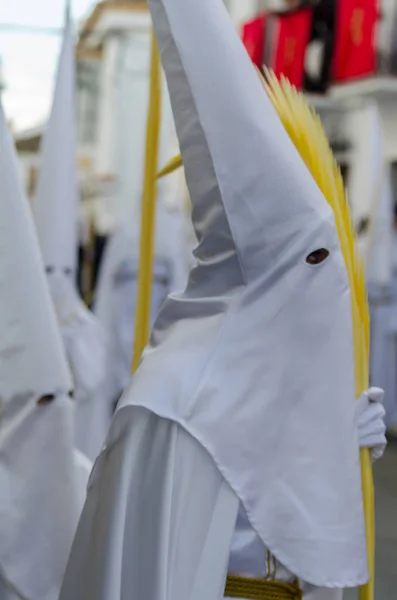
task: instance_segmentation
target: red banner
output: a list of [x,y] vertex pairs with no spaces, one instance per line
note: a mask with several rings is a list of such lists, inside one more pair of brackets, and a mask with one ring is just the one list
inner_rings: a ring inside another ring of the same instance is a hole
[[297,89],[301,89],[303,85],[304,75],[305,56],[307,47],[310,40],[312,24],[312,9],[305,8],[289,13],[268,16],[266,31],[266,41],[265,64],[273,69],[277,77],[284,75]]
[[378,0],[338,0],[337,4],[336,27],[335,44],[333,64],[333,80],[339,82],[371,75],[376,72],[376,27],[379,15],[378,6]]
[[260,69],[262,69],[264,55],[265,39],[265,31],[266,15],[262,15],[254,20],[243,25],[242,32],[242,40],[253,63]]
[[252,60],[257,67],[261,69],[264,64],[273,70],[278,78],[282,75],[288,78],[291,83],[299,89],[302,88],[304,76],[304,65],[306,49],[310,39],[312,23],[312,9],[302,9],[289,13],[265,14],[244,25],[242,31],[242,39]]

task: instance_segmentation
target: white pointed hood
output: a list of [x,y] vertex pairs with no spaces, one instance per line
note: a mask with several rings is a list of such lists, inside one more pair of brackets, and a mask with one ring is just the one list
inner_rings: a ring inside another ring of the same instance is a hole
[[45,266],[49,268],[74,272],[76,268],[78,220],[78,200],[79,196],[76,161],[75,122],[75,65],[74,42],[71,21],[67,10],[65,31],[58,66],[52,109],[42,142],[41,163],[36,196],[34,202],[35,221]]
[[[281,125],[221,0],[148,0],[166,75],[193,209],[193,220],[199,243],[196,253],[197,266],[192,270],[186,292],[169,298],[157,318],[150,344],[116,414],[115,425],[129,404],[143,406],[179,423],[204,445],[244,505],[252,526],[280,562],[302,579],[320,586],[341,587],[358,585],[367,579],[367,569],[357,433],[354,418],[355,387],[350,289],[332,212]],[[330,254],[320,265],[309,265],[305,259],[315,250],[325,248]]]
[[69,392],[73,387],[65,359],[61,340],[43,268],[29,205],[21,186],[16,154],[7,127],[2,109],[0,107],[0,173],[1,197],[0,209],[4,226],[0,235],[1,251],[0,272],[2,291],[0,295],[0,347],[0,376],[1,388],[0,395],[3,401],[10,401],[16,394],[33,391],[38,395],[60,392]]
[[[31,600],[56,600],[80,511],[83,494],[76,470],[73,446],[73,403],[68,394],[73,389],[46,280],[28,201],[22,189],[15,150],[0,106],[0,218],[2,225],[0,233],[0,396],[0,570],[4,578],[21,597]],[[38,400],[44,396],[53,396],[48,405],[39,405]]]
[[[76,421],[76,445],[85,453],[89,448],[88,440],[96,434],[91,412],[97,408],[94,394],[103,382],[105,351],[106,343],[101,326],[83,304],[76,287],[76,272],[79,214],[79,199],[75,131],[76,126],[75,103],[75,64],[74,41],[69,8],[67,4],[65,30],[58,67],[52,109],[43,140],[40,172],[37,193],[34,203],[34,215],[44,263],[47,271],[49,284],[69,363],[71,367],[76,391],[75,397],[77,402]],[[104,436],[101,430],[98,438]]]

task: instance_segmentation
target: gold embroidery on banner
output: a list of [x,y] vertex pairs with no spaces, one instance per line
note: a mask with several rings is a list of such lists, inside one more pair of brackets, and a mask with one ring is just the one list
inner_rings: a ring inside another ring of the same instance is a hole
[[364,10],[361,8],[355,8],[353,11],[350,22],[350,28],[351,38],[354,46],[361,46],[363,42],[363,38],[364,36],[363,32],[364,20]]
[[293,63],[295,55],[296,49],[296,38],[292,37],[288,37],[285,42],[284,59],[284,64],[285,68],[290,67]]

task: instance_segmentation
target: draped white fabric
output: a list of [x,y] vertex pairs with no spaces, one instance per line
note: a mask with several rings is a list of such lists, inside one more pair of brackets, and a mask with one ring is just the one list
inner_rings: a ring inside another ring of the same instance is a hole
[[107,445],[96,461],[89,483],[87,500],[73,546],[59,600],[129,600],[134,597],[155,600],[213,600],[222,598],[232,535],[237,515],[238,499],[222,478],[209,455],[194,439],[175,423],[160,418],[144,409],[127,407],[116,414],[107,441]]

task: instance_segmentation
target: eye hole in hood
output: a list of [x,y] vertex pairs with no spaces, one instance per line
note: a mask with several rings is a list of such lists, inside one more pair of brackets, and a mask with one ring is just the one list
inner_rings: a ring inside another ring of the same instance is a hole
[[37,405],[40,406],[46,406],[53,402],[55,398],[55,394],[48,394],[41,397],[37,400]]
[[328,250],[324,248],[323,248],[316,250],[309,254],[306,259],[306,262],[311,265],[317,265],[323,262],[328,258],[329,254],[330,254]]

